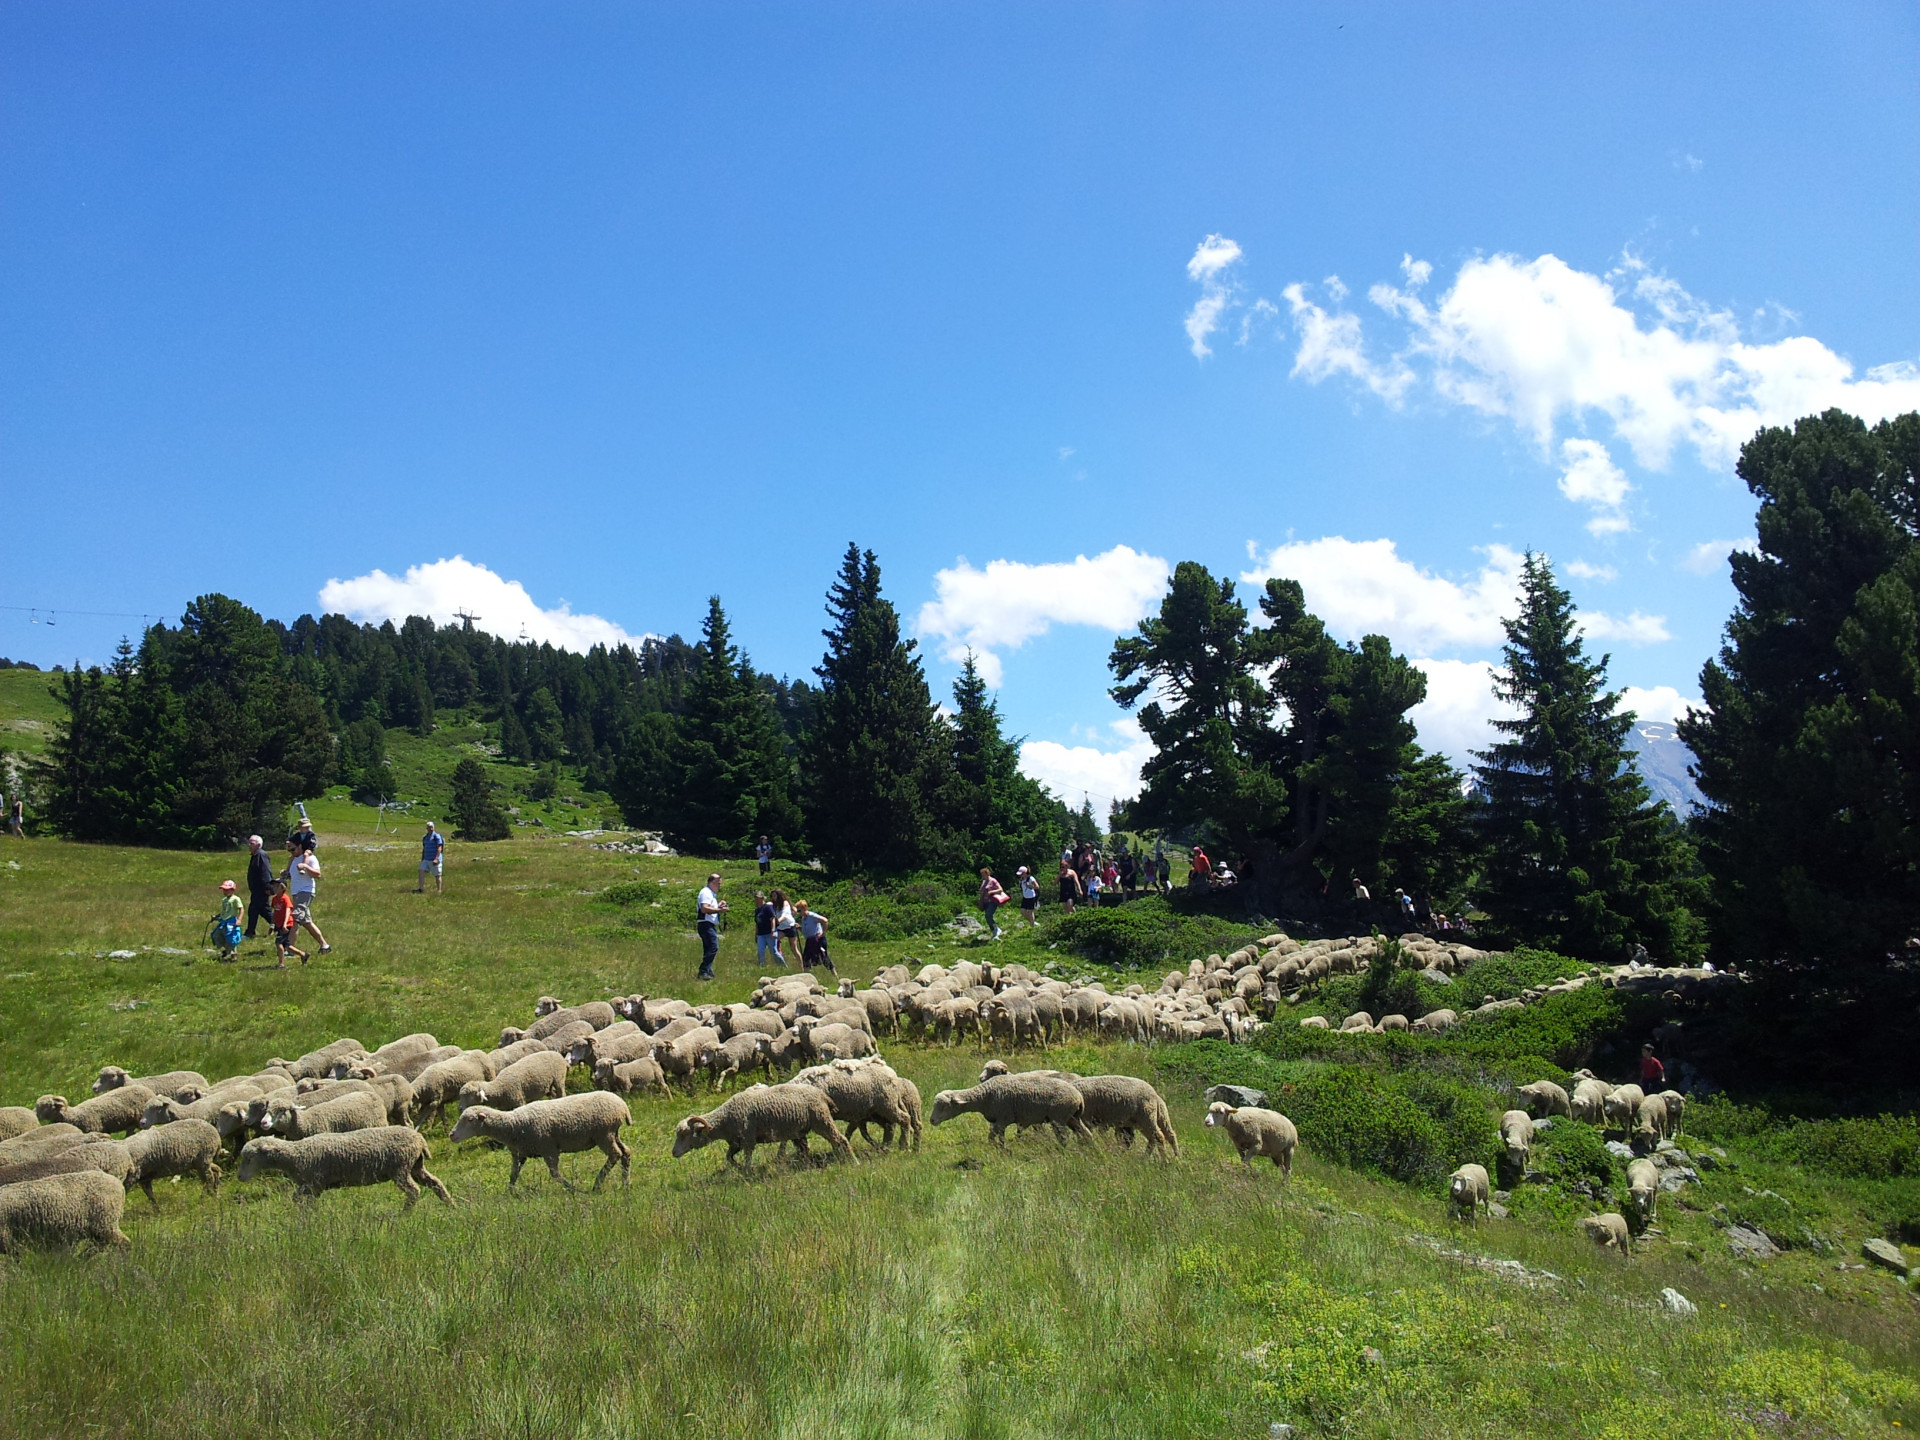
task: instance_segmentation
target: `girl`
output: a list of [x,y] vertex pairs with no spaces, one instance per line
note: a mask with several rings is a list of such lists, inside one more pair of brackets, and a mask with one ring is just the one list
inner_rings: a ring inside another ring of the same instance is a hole
[[802,956],[803,967],[810,972],[815,964],[823,965],[833,975],[837,972],[828,952],[826,940],[828,925],[828,917],[811,911],[807,901],[797,901],[795,908],[804,945]]
[[775,930],[777,941],[776,950],[782,957],[782,965],[788,965],[786,954],[791,951],[791,965],[797,965],[802,963],[798,923],[793,905],[784,890],[776,888],[771,892],[770,901],[776,907]]
[[1083,892],[1077,872],[1069,859],[1063,859],[1059,867],[1058,890],[1060,902],[1069,914],[1074,913],[1076,902]]
[[218,914],[215,918],[214,932],[221,962],[229,962],[236,956],[241,940],[241,920],[244,909],[238,897],[236,884],[231,879],[220,883],[222,897]]
[[1017,872],[1023,916],[1028,926],[1037,927],[1038,882],[1028,866],[1020,866]]
[[990,868],[983,867],[980,871],[981,881],[979,892],[979,902],[985,915],[992,939],[998,940],[1003,936],[996,918],[999,908],[1008,902],[1009,898],[1001,884],[992,874]]

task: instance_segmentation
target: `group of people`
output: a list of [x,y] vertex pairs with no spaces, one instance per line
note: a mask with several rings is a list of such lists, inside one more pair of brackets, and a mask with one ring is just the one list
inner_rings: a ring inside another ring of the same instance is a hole
[[[827,944],[829,920],[805,900],[790,897],[782,888],[754,892],[755,964],[767,963],[785,969],[797,965],[810,972],[817,966],[837,975]],[[696,897],[696,931],[703,947],[698,979],[714,980],[723,918],[731,907],[720,895],[725,877],[714,871]],[[771,848],[763,836],[757,853],[762,876],[770,873]]]
[[318,838],[304,815],[285,841],[287,861],[278,871],[261,835],[248,836],[247,902],[243,909],[234,880],[221,881],[222,902],[212,924],[223,961],[235,960],[242,940],[254,940],[264,919],[275,943],[279,968],[285,968],[289,956],[307,962],[311,952],[298,948],[299,932],[304,929],[318,944],[318,953],[328,953],[333,949],[313,917],[322,867],[317,853]]

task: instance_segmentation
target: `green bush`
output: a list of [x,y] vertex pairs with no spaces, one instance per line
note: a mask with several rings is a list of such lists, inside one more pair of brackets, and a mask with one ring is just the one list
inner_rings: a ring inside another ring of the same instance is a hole
[[1539,1135],[1534,1153],[1533,1166],[1545,1172],[1556,1185],[1584,1182],[1598,1189],[1615,1187],[1620,1179],[1620,1162],[1607,1148],[1601,1132],[1590,1124],[1557,1117],[1550,1128]]
[[1920,1175],[1920,1118],[1910,1115],[1883,1115],[1876,1117],[1777,1120],[1765,1106],[1743,1106],[1717,1095],[1689,1104],[1685,1121],[1688,1132],[1713,1141],[1741,1140],[1760,1155],[1840,1178],[1871,1181]]
[[[1545,1057],[1564,1072],[1587,1065],[1603,1041],[1633,1030],[1645,1017],[1641,1012],[1654,1003],[1624,992],[1590,985],[1575,991],[1546,997],[1521,1008],[1468,1019],[1444,1036],[1440,1043],[1445,1050],[1490,1064],[1511,1064],[1523,1057]],[[1541,1074],[1531,1079],[1552,1078],[1558,1081],[1564,1076]]]
[[1353,1066],[1304,1068],[1278,1085],[1268,1102],[1292,1118],[1304,1143],[1316,1156],[1422,1188],[1437,1189],[1456,1166],[1471,1161],[1493,1166],[1496,1154],[1495,1133],[1484,1094],[1470,1086],[1421,1071],[1388,1072]]
[[655,884],[643,885],[637,882],[621,882],[607,887],[596,897],[600,901],[622,907],[651,902],[660,898],[663,888]]
[[1579,973],[1587,968],[1586,963],[1547,951],[1524,948],[1474,961],[1456,977],[1456,993],[1466,1000],[1463,1010],[1483,1003],[1483,997],[1506,999],[1516,997],[1528,988],[1545,985]]
[[811,907],[830,918],[833,937],[851,941],[900,941],[922,936],[947,924],[964,912],[978,916],[976,880],[965,874],[924,874],[897,881],[879,882],[844,880],[815,889],[790,885],[789,894],[794,898],[807,898]]
[[1118,967],[1134,969],[1179,964],[1213,953],[1223,953],[1257,937],[1258,932],[1201,909],[1189,914],[1155,895],[1118,906],[1081,908],[1052,922],[1055,937],[1062,946],[1081,957]]

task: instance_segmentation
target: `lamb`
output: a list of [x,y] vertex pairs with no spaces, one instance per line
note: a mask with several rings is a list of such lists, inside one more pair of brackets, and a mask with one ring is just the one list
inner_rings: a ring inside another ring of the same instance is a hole
[[35,1129],[40,1123],[34,1111],[28,1107],[14,1106],[0,1107],[0,1143]]
[[387,1107],[388,1123],[399,1125],[411,1123],[414,1088],[410,1079],[399,1071],[375,1072],[365,1066],[355,1066],[349,1073],[348,1078],[365,1080],[372,1088],[372,1092],[380,1096]]
[[512,1110],[534,1100],[558,1097],[565,1094],[568,1067],[563,1056],[549,1051],[529,1056],[499,1072],[491,1081],[471,1081],[462,1086],[456,1098],[461,1113],[477,1103],[497,1110]]
[[29,1244],[63,1248],[89,1239],[103,1248],[127,1247],[130,1243],[119,1227],[125,1204],[125,1190],[117,1180],[97,1170],[81,1170],[0,1187],[0,1253],[12,1253]]
[[637,1089],[644,1090],[657,1086],[668,1097],[673,1093],[658,1062],[649,1055],[629,1061],[618,1062],[611,1059],[603,1060],[595,1068],[595,1083],[597,1088],[617,1094],[627,1094]]
[[1605,1100],[1611,1089],[1605,1083],[1591,1077],[1579,1078],[1570,1101],[1572,1118],[1600,1127],[1605,1123]]
[[382,1126],[348,1133],[316,1135],[296,1142],[266,1136],[249,1142],[240,1155],[239,1179],[248,1182],[264,1170],[285,1174],[295,1182],[296,1197],[309,1200],[329,1189],[371,1185],[391,1180],[406,1196],[405,1209],[412,1209],[424,1184],[451,1206],[452,1198],[444,1185],[425,1168],[430,1153],[426,1139],[410,1127]]
[[445,1104],[457,1099],[462,1087],[471,1082],[485,1083],[497,1074],[484,1051],[468,1051],[459,1057],[438,1062],[430,1067],[413,1083],[414,1126],[423,1130],[427,1124],[443,1119]]
[[1602,1248],[1616,1248],[1624,1255],[1631,1253],[1629,1228],[1623,1216],[1616,1212],[1608,1212],[1603,1214],[1585,1217],[1580,1223],[1585,1232],[1594,1243]]
[[1665,1102],[1669,1125],[1668,1136],[1676,1135],[1681,1131],[1682,1115],[1687,1101],[1683,1094],[1670,1088],[1659,1093],[1659,1098]]
[[1022,1131],[1043,1124],[1053,1127],[1057,1138],[1064,1144],[1063,1128],[1090,1142],[1093,1137],[1083,1118],[1085,1104],[1077,1087],[1062,1078],[1034,1073],[995,1076],[969,1089],[943,1091],[935,1096],[930,1123],[937,1126],[966,1113],[978,1113],[988,1121],[990,1142],[1004,1147],[1006,1129],[1010,1124]]
[[851,1163],[858,1163],[848,1143],[835,1126],[827,1095],[810,1086],[790,1083],[770,1087],[757,1085],[735,1094],[715,1110],[683,1119],[676,1129],[672,1152],[675,1159],[721,1139],[728,1147],[726,1164],[739,1164],[751,1172],[753,1152],[759,1145],[792,1141],[803,1156],[807,1155],[807,1136],[816,1134],[827,1141],[833,1153]]
[[728,1080],[757,1066],[764,1070],[768,1080],[773,1080],[770,1056],[771,1040],[769,1036],[756,1032],[743,1032],[723,1041],[716,1041],[703,1052],[699,1062],[710,1071],[712,1088],[717,1090]]
[[84,1132],[125,1134],[139,1128],[140,1117],[153,1093],[139,1084],[128,1084],[107,1091],[76,1106],[70,1106],[63,1095],[43,1095],[36,1103],[35,1112],[42,1124],[67,1123]]
[[311,1106],[303,1106],[278,1098],[269,1101],[265,1114],[256,1127],[265,1133],[296,1140],[319,1134],[385,1127],[388,1123],[387,1107],[381,1097],[370,1092],[358,1092],[338,1096]]
[[121,1066],[107,1065],[102,1067],[92,1086],[92,1093],[97,1096],[111,1090],[131,1085],[143,1086],[152,1093],[189,1103],[200,1098],[211,1088],[203,1075],[189,1070],[172,1071],[150,1076],[134,1078]]
[[1633,1138],[1635,1142],[1649,1149],[1657,1145],[1658,1141],[1667,1137],[1670,1125],[1666,1102],[1659,1094],[1643,1098],[1636,1108]]
[[1292,1158],[1298,1143],[1298,1133],[1290,1119],[1276,1111],[1257,1107],[1233,1107],[1217,1100],[1209,1106],[1205,1122],[1208,1127],[1224,1127],[1243,1164],[1250,1165],[1257,1154],[1267,1156],[1283,1174],[1290,1177]]
[[356,1039],[343,1037],[317,1050],[309,1052],[287,1066],[295,1079],[322,1078],[335,1060],[344,1056],[366,1054],[366,1048]]
[[509,1188],[516,1184],[523,1164],[530,1155],[544,1159],[553,1179],[572,1189],[561,1173],[559,1155],[598,1148],[608,1156],[592,1187],[597,1190],[616,1162],[621,1166],[624,1186],[630,1178],[631,1152],[618,1132],[633,1119],[625,1101],[614,1095],[597,1091],[529,1103],[513,1111],[500,1111],[482,1104],[464,1109],[449,1137],[456,1142],[481,1135],[505,1145],[512,1159]]
[[202,1119],[181,1119],[144,1130],[124,1143],[131,1164],[123,1182],[128,1190],[138,1184],[151,1204],[156,1204],[151,1183],[157,1179],[188,1174],[198,1175],[209,1194],[216,1189],[221,1173],[216,1161],[222,1149],[222,1138],[215,1126]]
[[1475,1219],[1479,1208],[1486,1208],[1490,1214],[1490,1182],[1485,1166],[1469,1163],[1458,1167],[1449,1178],[1450,1205],[1456,1214],[1464,1211],[1469,1220]]
[[1509,1110],[1503,1114],[1500,1123],[1500,1133],[1504,1149],[1504,1162],[1516,1178],[1524,1175],[1535,1137],[1535,1129],[1531,1117],[1523,1110]]
[[1543,1080],[1518,1087],[1517,1093],[1533,1116],[1557,1115],[1572,1118],[1571,1102],[1565,1090],[1552,1082]]
[[849,1141],[857,1126],[864,1133],[869,1120],[882,1126],[884,1144],[891,1144],[895,1128],[901,1129],[903,1141],[909,1130],[908,1120],[898,1107],[894,1082],[898,1077],[892,1069],[879,1060],[858,1061],[848,1060],[810,1067],[799,1072],[791,1083],[809,1085],[826,1095],[835,1120],[843,1123]]
[[1659,1190],[1659,1169],[1650,1159],[1637,1158],[1628,1162],[1627,1173],[1630,1201],[1634,1216],[1642,1230],[1652,1223]]

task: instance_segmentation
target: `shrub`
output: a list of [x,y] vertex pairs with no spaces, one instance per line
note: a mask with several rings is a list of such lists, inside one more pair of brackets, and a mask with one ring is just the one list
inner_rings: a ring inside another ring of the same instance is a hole
[[1172,962],[1184,965],[1189,959],[1231,950],[1258,933],[1201,908],[1187,913],[1161,897],[1146,897],[1121,906],[1080,909],[1053,922],[1057,943],[1085,958],[1123,968],[1157,967]]
[[[1491,1064],[1509,1064],[1523,1057],[1546,1057],[1565,1072],[1587,1064],[1603,1041],[1635,1028],[1645,1017],[1652,1002],[1617,990],[1588,986],[1572,992],[1543,998],[1520,1009],[1473,1017],[1446,1034],[1441,1042],[1443,1049]],[[1537,1075],[1530,1078],[1561,1078]]]
[[1471,1160],[1493,1166],[1496,1149],[1486,1098],[1473,1087],[1420,1071],[1394,1073],[1352,1066],[1303,1068],[1280,1085],[1269,1102],[1289,1115],[1299,1129],[1303,1144],[1320,1157],[1423,1188],[1437,1188],[1457,1165]]
[[637,882],[621,882],[607,887],[596,897],[603,902],[625,907],[658,899],[662,888],[655,884],[642,885]]
[[[976,882],[968,875],[925,874],[888,882],[844,880],[804,895],[814,909],[830,917],[834,937],[850,941],[899,941],[921,936],[948,923],[961,913],[976,913]],[[798,890],[789,888],[794,898],[802,898]]]
[[1590,1124],[1559,1117],[1548,1130],[1539,1135],[1534,1155],[1534,1165],[1546,1173],[1556,1185],[1583,1182],[1597,1190],[1616,1187],[1621,1178],[1619,1161],[1607,1148],[1601,1132]]
[[1585,963],[1552,952],[1521,947],[1503,954],[1492,955],[1472,963],[1456,977],[1457,990],[1467,1001],[1469,1007],[1481,1004],[1483,995],[1501,999],[1513,998],[1528,988],[1549,984],[1579,973],[1587,968]]

